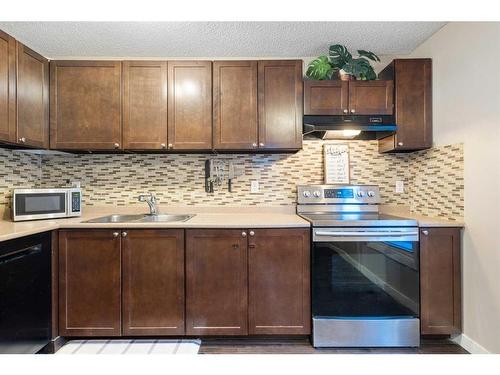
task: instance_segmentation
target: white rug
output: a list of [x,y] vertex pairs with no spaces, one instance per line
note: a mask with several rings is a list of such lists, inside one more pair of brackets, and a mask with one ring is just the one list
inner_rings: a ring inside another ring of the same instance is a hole
[[156,340],[150,339],[140,339],[134,340],[128,339],[115,339],[111,340],[72,340],[67,342],[56,354],[143,354],[197,354],[202,340],[185,339],[181,340],[167,339],[160,339]]

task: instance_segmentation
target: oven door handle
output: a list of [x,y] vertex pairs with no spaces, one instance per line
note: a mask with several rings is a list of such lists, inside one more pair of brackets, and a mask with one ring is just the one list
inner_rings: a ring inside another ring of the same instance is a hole
[[413,236],[418,235],[418,231],[386,231],[388,232],[381,231],[377,232],[373,231],[353,231],[349,232],[345,231],[315,231],[315,236],[331,236],[354,237],[402,237]]

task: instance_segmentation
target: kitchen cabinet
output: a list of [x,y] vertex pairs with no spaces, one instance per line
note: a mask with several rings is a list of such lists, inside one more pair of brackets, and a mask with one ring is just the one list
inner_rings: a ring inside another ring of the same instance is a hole
[[186,335],[244,335],[248,334],[247,319],[247,290],[248,286],[247,273],[247,234],[245,230],[229,229],[192,229],[187,229],[186,234]]
[[0,141],[12,143],[16,143],[16,42],[14,38],[0,30]]
[[130,230],[122,230],[123,284],[123,335],[129,336],[138,335],[179,335],[184,334],[184,230],[177,229],[144,230],[132,229]]
[[117,150],[122,148],[121,141],[122,136],[121,105],[121,62],[117,61],[50,61],[50,75],[51,79],[50,88],[51,92],[50,131],[50,145],[52,149],[73,150]]
[[99,230],[93,229],[91,230],[60,230],[59,235],[59,335],[64,336],[121,336],[121,242],[118,230]]
[[310,80],[304,81],[304,111],[306,115],[393,115],[393,80],[356,81],[324,80],[320,81]]
[[214,61],[213,66],[213,115],[214,137],[214,150],[248,150],[257,149],[258,145],[257,93],[257,61]]
[[421,321],[421,335],[449,335],[461,332],[461,277],[460,242],[461,228],[420,228],[420,253]]
[[167,110],[168,105],[167,98],[167,61],[125,61],[123,65],[123,148],[131,150],[163,150],[167,148],[168,141]]
[[49,148],[49,63],[47,59],[17,41],[17,142],[24,145],[40,148]]
[[275,61],[258,61],[258,102],[259,124],[259,149],[266,150],[297,150],[302,148],[303,97],[302,60],[277,60]]
[[384,138],[379,141],[379,152],[390,152],[424,150],[432,147],[432,59],[395,59],[378,76],[394,80],[395,98],[395,121],[398,128],[396,134]]
[[172,150],[212,150],[212,61],[169,61],[168,66],[168,135],[169,139],[168,148]]
[[261,229],[249,230],[248,244],[249,300],[249,334],[310,334],[310,239],[309,228],[302,229]]

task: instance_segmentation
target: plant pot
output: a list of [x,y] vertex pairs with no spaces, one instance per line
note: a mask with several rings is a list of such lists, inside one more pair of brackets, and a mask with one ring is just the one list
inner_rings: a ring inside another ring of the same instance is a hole
[[339,79],[343,81],[351,81],[356,80],[356,78],[355,76],[344,72],[343,70],[339,70],[338,75],[339,73]]

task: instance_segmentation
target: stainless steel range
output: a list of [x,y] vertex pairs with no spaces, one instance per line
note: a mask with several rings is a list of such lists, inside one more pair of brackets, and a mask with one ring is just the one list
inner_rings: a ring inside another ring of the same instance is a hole
[[371,185],[299,185],[298,190],[297,213],[312,223],[312,290],[313,346],[318,347],[383,347],[419,346],[420,331],[419,314],[419,235],[417,221],[379,213],[380,195],[378,187]]

